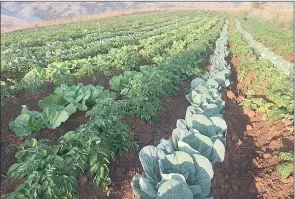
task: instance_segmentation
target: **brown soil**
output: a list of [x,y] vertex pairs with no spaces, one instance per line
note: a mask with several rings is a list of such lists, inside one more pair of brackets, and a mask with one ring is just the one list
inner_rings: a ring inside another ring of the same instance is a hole
[[283,57],[283,58],[288,61],[292,63],[294,63],[294,55],[292,54],[290,54]]
[[274,53],[281,56],[286,60],[292,63],[294,63],[294,55],[293,54],[283,55],[282,56],[282,52],[279,50],[275,50]]
[[[223,92],[223,98],[226,102],[225,111],[225,119],[228,126],[227,143],[226,153],[224,162],[215,165],[214,170],[215,171],[212,183],[213,196],[217,199],[240,198],[238,199],[261,198],[278,198],[283,199],[290,198],[294,198],[293,189],[293,184],[294,178],[292,175],[285,180],[281,180],[275,168],[278,164],[278,155],[279,151],[288,151],[293,149],[294,142],[293,141],[294,138],[292,130],[288,129],[282,120],[276,121],[262,121],[260,115],[249,109],[242,109],[236,99],[245,99],[241,96],[231,97],[233,93],[237,94],[237,90],[232,90],[232,92]],[[233,75],[239,66],[236,58],[232,62]],[[232,81],[237,81],[232,74]]]
[[96,85],[100,85],[104,86],[104,87],[106,90],[109,89],[109,81],[111,78],[112,77],[100,76],[95,76],[91,77],[87,76],[81,76],[77,78],[77,82],[79,83],[83,83],[84,85],[91,84]]
[[[285,60],[290,62],[293,63],[294,63],[294,54],[285,55],[284,56],[280,50],[274,50],[273,48],[273,52],[277,55],[282,56]],[[269,45],[265,43],[263,43],[265,46],[271,49],[272,49],[272,46]]]

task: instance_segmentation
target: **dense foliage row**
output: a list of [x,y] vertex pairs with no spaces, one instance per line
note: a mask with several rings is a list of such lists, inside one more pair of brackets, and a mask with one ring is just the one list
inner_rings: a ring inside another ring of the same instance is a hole
[[240,31],[243,36],[243,38],[247,41],[248,45],[250,45],[258,55],[259,56],[264,59],[270,60],[274,66],[278,68],[279,71],[287,75],[294,77],[294,75],[293,64],[285,60],[280,56],[271,51],[262,44],[254,40],[253,36],[244,30],[243,29],[239,21],[236,20],[236,27],[238,31]]
[[241,21],[244,28],[251,33],[256,40],[262,43],[267,45],[273,51],[278,51],[282,56],[287,55],[293,55],[293,45],[294,37],[292,32],[284,32],[277,27],[276,27],[269,23],[257,18],[251,17],[249,17],[247,21],[243,22],[244,21]]
[[[170,18],[168,18],[166,23],[154,24],[149,29],[145,29],[146,22],[136,29],[126,29],[126,27],[122,30],[114,29],[113,31],[104,33],[104,32],[95,33],[96,35],[84,33],[85,37],[74,39],[69,38],[70,33],[64,41],[55,41],[51,43],[46,43],[46,47],[41,44],[36,44],[36,46],[21,46],[9,48],[1,51],[3,59],[1,59],[2,69],[2,73],[6,77],[15,81],[21,78],[31,69],[37,67],[46,67],[49,63],[93,57],[98,54],[106,54],[110,48],[118,48],[126,45],[137,44],[137,39],[148,37],[178,26],[192,22],[192,16],[189,18],[184,18],[178,21],[178,25]],[[69,33],[76,32],[74,30]],[[46,38],[43,42],[47,42]]]
[[[127,30],[130,28],[134,29],[138,29],[143,23],[145,25],[144,29],[149,29],[151,25],[158,23],[159,24],[167,22],[167,20],[185,18],[190,16],[197,12],[194,11],[190,12],[180,12],[168,11],[166,12],[159,12],[139,13],[128,15],[98,19],[91,20],[72,23],[62,24],[51,26],[39,28],[35,28],[31,30],[25,30],[8,33],[1,35],[3,39],[1,43],[2,49],[11,48],[23,47],[28,46],[34,47],[35,46],[45,45],[48,43],[53,43],[61,41],[67,41],[66,37],[73,40],[80,39],[88,36],[86,35],[93,36],[94,40],[100,37],[99,33],[118,31]],[[15,41],[20,38],[24,39],[15,43]],[[98,27],[100,28],[98,32]]]
[[225,59],[228,55],[227,46],[228,19],[226,22],[221,32],[220,37],[216,42],[216,48],[211,58],[212,70],[201,78],[195,78],[191,83],[191,90],[187,97],[191,104],[187,109],[185,120],[181,119],[178,120],[176,126],[172,133],[172,141],[161,139],[160,143],[156,146],[146,146],[140,150],[139,157],[145,174],[142,176],[137,175],[133,177],[131,185],[135,194],[143,198],[151,199],[155,198],[159,199],[168,198],[205,199],[209,195],[211,186],[211,180],[213,176],[213,165],[217,162],[222,162],[225,154],[225,136],[227,127],[225,122],[220,115],[224,110],[224,103],[221,99],[220,89],[227,87],[229,83],[228,79],[230,71]]
[[[244,39],[242,34],[238,30],[234,30],[234,27],[231,27],[232,29],[230,38],[232,46],[231,51],[232,57],[240,57],[240,66],[238,72],[238,81],[243,84],[242,88],[242,93],[248,96],[246,100],[243,103],[243,105],[261,113],[265,115],[265,118],[269,117],[275,119],[285,117],[292,117],[294,112],[293,91],[293,80],[289,76],[282,73],[275,67],[274,68],[272,64],[269,60],[263,59],[258,59],[252,49]],[[250,78],[249,74],[253,74],[254,72],[254,76]]]

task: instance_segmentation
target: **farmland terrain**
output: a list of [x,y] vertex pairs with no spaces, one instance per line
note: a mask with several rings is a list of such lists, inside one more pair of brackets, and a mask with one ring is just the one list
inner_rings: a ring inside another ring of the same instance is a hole
[[[125,199],[140,198],[168,198],[174,196],[178,198],[218,199],[229,198],[293,198],[294,106],[294,68],[294,36],[290,29],[289,21],[279,25],[269,21],[266,16],[258,18],[256,9],[245,19],[242,11],[186,10],[168,10],[135,13],[97,19],[10,32],[1,35],[1,198],[121,198]],[[66,8],[49,2],[39,7],[41,13],[51,4],[55,11],[45,17],[34,14],[27,21],[60,18],[73,12],[90,13],[100,12],[88,4],[78,3],[66,12]],[[2,1],[1,6],[8,18],[21,18],[22,12],[34,8],[35,3],[22,2],[12,7]],[[109,7],[116,9],[146,6],[147,3],[122,2],[118,4],[104,3],[102,12]],[[162,3],[164,7],[174,7],[176,3]]]

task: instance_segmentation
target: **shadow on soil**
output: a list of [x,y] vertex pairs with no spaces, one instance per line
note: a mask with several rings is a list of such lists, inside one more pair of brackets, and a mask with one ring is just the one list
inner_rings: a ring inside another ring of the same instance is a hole
[[217,199],[243,199],[266,198],[294,198],[293,185],[293,175],[284,180],[280,179],[279,173],[275,171],[278,164],[278,157],[279,151],[287,151],[294,150],[294,132],[286,127],[290,125],[290,121],[279,120],[273,121],[271,120],[263,121],[260,115],[249,109],[244,109],[238,105],[245,97],[240,95],[240,86],[237,80],[237,73],[236,69],[240,69],[239,58],[233,58],[227,62],[231,64],[232,73],[230,77],[233,83],[231,91],[223,91],[223,99],[226,103],[225,108],[225,119],[228,127],[227,140],[227,144],[224,163],[216,163],[214,170],[214,176],[212,182],[212,196]]
[[252,174],[253,166],[251,161],[255,155],[255,151],[260,150],[255,146],[253,138],[246,135],[246,128],[250,123],[250,118],[239,105],[236,99],[238,94],[237,85],[237,72],[233,66],[231,66],[232,70],[230,78],[233,83],[232,86],[231,91],[225,91],[222,93],[222,97],[225,102],[225,113],[224,118],[227,124],[228,129],[227,134],[227,144],[224,162],[215,164],[214,169],[214,176],[212,182],[212,196],[217,199],[250,199],[257,198],[258,192],[255,185],[255,180]]

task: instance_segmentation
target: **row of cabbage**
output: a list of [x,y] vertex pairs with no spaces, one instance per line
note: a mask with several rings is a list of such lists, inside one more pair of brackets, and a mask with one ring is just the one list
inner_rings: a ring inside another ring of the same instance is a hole
[[240,21],[245,30],[252,34],[253,36],[257,41],[267,45],[271,50],[276,51],[282,56],[289,55],[294,55],[293,51],[294,51],[293,47],[294,36],[293,31],[285,31],[280,28],[281,27],[277,27],[274,25],[279,23],[272,24],[271,22],[260,19],[257,17],[249,17],[246,21],[242,20]]
[[[9,177],[26,180],[14,192],[5,196],[7,198],[72,198],[77,192],[78,178],[81,173],[86,174],[91,181],[105,190],[110,183],[108,165],[115,155],[120,155],[127,149],[135,145],[131,137],[131,132],[128,126],[121,123],[121,119],[125,114],[138,115],[142,114],[149,115],[143,119],[150,121],[151,117],[157,115],[160,99],[164,95],[170,95],[169,91],[177,91],[177,87],[180,77],[189,76],[188,71],[195,71],[193,75],[200,73],[202,69],[200,60],[204,63],[208,49],[212,48],[222,24],[217,22],[209,28],[209,34],[199,36],[196,44],[191,46],[174,59],[159,67],[140,67],[142,72],[138,72],[135,76],[127,81],[123,85],[128,87],[127,97],[116,98],[116,96],[107,92],[100,92],[96,99],[96,103],[91,110],[85,114],[89,119],[89,123],[81,126],[77,129],[67,133],[59,139],[58,144],[53,144],[45,140],[38,141],[34,139],[22,143],[18,152],[16,153],[17,163],[11,166],[8,172]],[[62,96],[64,102],[68,100],[75,103],[79,107],[83,104],[84,94],[80,93],[78,89],[78,95],[72,95],[71,91]],[[35,112],[26,111],[29,116],[34,116]],[[81,102],[78,99],[81,94],[83,98]],[[186,66],[185,71],[181,71],[184,65]],[[154,102],[158,103],[155,110]],[[90,96],[94,96],[92,92],[89,92]],[[84,104],[87,105],[87,96]],[[53,98],[56,98],[56,92]],[[130,108],[131,105],[134,109]]]
[[287,61],[282,57],[276,54],[267,48],[262,44],[256,41],[255,40],[251,34],[244,30],[243,29],[240,23],[237,19],[235,19],[236,23],[236,26],[237,30],[241,32],[244,38],[247,42],[261,58],[270,60],[273,64],[276,67],[283,73],[292,77],[294,76],[293,72],[294,72],[293,68],[293,64]]
[[221,98],[220,90],[227,87],[231,84],[228,79],[230,73],[230,69],[225,59],[229,53],[227,49],[228,27],[228,21],[227,19],[216,43],[216,49],[210,59],[212,66],[211,70],[201,78],[195,78],[191,83],[191,91],[186,97],[192,105],[187,108],[185,119],[181,119],[177,120],[176,127],[172,133],[172,141],[163,139],[160,142],[157,146],[146,146],[140,150],[139,157],[145,174],[141,176],[138,175],[134,176],[131,183],[134,193],[142,198],[150,199],[155,198],[159,199],[166,198],[201,199],[207,198],[210,192],[211,186],[211,180],[213,176],[213,167],[216,162],[221,162],[224,160],[226,140],[226,135],[227,127],[222,115],[224,111],[224,102]]

